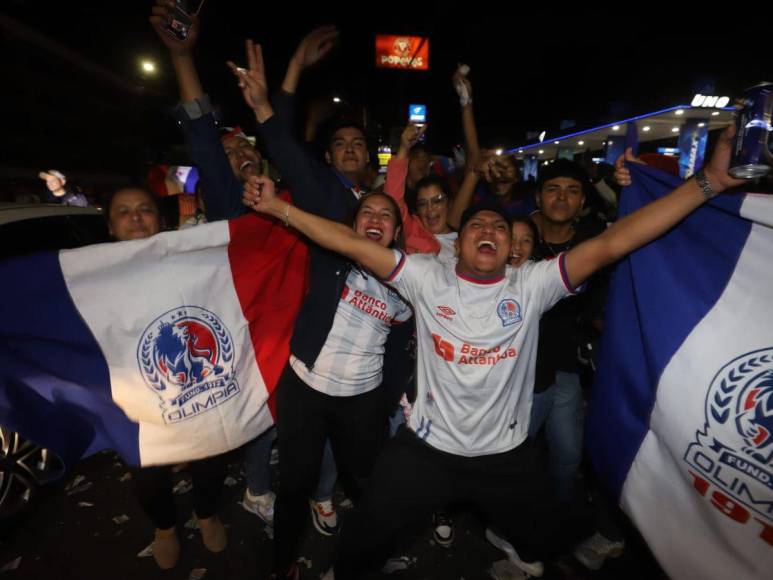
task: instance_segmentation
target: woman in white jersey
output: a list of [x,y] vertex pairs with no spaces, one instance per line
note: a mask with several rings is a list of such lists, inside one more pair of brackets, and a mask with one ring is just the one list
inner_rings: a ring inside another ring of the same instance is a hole
[[[280,417],[279,442],[282,468],[275,513],[275,570],[282,578],[297,575],[295,552],[306,518],[306,502],[316,485],[326,440],[331,441],[340,477],[348,492],[356,499],[378,455],[386,436],[387,416],[382,389],[377,388],[382,384],[385,345],[391,326],[407,321],[412,315],[410,308],[397,293],[381,283],[379,278],[357,264],[353,264],[345,280],[329,333],[313,365],[308,366],[292,353],[288,367],[283,373],[277,393],[277,411]],[[400,236],[400,215],[394,201],[384,194],[374,193],[361,197],[356,207],[352,232],[386,249],[391,248]],[[309,292],[315,292],[315,279],[312,275]]]
[[269,181],[263,179],[264,191],[246,190],[244,202],[260,212],[280,217],[320,245],[358,261],[400,291],[413,305],[418,322],[418,396],[408,429],[402,429],[379,457],[365,494],[344,529],[335,570],[336,579],[361,578],[365,571],[388,555],[391,541],[405,526],[424,521],[435,507],[460,499],[472,500],[522,551],[525,560],[537,560],[553,545],[546,476],[527,437],[540,315],[598,271],[668,231],[703,203],[724,190],[744,184],[728,175],[733,126],[720,137],[714,156],[705,168],[667,195],[616,222],[598,236],[580,244],[551,261],[526,264],[517,270],[507,266],[512,234],[507,218],[499,206],[478,205],[468,209],[462,217],[457,245],[460,259],[454,264],[426,255],[406,256],[375,243],[340,225],[301,211],[276,198]]

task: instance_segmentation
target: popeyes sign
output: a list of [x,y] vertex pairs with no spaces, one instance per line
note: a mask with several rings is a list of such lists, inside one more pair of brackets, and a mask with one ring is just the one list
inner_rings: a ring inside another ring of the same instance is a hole
[[429,70],[429,38],[423,37],[386,35],[376,35],[376,68],[386,68],[416,70]]

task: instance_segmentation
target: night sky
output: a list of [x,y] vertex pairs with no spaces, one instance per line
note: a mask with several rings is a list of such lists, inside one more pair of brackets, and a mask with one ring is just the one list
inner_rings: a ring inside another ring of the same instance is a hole
[[[458,62],[470,64],[477,118],[484,146],[512,146],[526,143],[526,132],[544,130],[555,136],[561,120],[574,120],[582,128],[689,101],[695,92],[737,96],[748,86],[772,78],[769,35],[754,25],[763,15],[708,12],[700,15],[668,4],[624,4],[566,9],[553,4],[423,2],[419,3],[317,3],[312,9],[299,2],[245,2],[233,0],[208,0],[202,12],[203,30],[196,56],[205,89],[221,107],[226,121],[250,127],[251,117],[224,62],[229,59],[244,63],[243,40],[248,36],[263,44],[271,88],[278,88],[288,59],[299,39],[316,24],[332,23],[340,27],[340,42],[326,61],[303,77],[300,96],[305,101],[316,96],[338,94],[354,105],[366,103],[386,138],[390,128],[406,123],[408,102],[428,104],[430,146],[441,154],[461,139],[458,101],[449,79]],[[150,162],[171,160],[181,136],[167,113],[176,100],[176,85],[165,50],[147,21],[152,3],[145,0],[62,2],[4,1],[0,13],[24,25],[25,30],[3,21],[5,79],[12,78],[3,91],[13,111],[2,146],[5,163],[15,167],[70,166],[79,171],[133,172]],[[374,33],[429,35],[430,72],[387,71],[374,69]],[[70,50],[127,82],[124,86],[78,68],[28,36],[29,31]],[[161,68],[156,78],[142,79],[137,63],[141,57],[156,59]]]

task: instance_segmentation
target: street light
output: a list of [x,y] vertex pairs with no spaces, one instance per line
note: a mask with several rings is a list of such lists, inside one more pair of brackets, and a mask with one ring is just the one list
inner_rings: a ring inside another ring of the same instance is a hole
[[140,64],[143,73],[149,75],[155,74],[156,70],[156,66],[154,62],[150,60],[142,60]]

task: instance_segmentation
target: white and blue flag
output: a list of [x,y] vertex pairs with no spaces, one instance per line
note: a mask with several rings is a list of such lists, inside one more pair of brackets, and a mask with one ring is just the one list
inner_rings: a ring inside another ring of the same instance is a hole
[[0,424],[51,450],[70,463],[102,449],[116,449],[127,463],[144,466],[189,461],[219,454],[242,445],[273,425],[270,397],[289,356],[289,341],[306,286],[307,248],[297,235],[271,219],[250,215],[229,222],[221,221],[182,231],[164,233],[145,239],[39,254],[0,262],[0,403]]
[[[773,195],[732,193],[720,196],[697,210],[670,232],[621,261],[612,279],[598,370],[588,417],[587,440],[594,465],[643,535],[667,574],[674,579],[763,579],[773,575]],[[631,165],[633,184],[625,190],[621,200],[621,216],[673,190],[681,181],[654,168]]]

